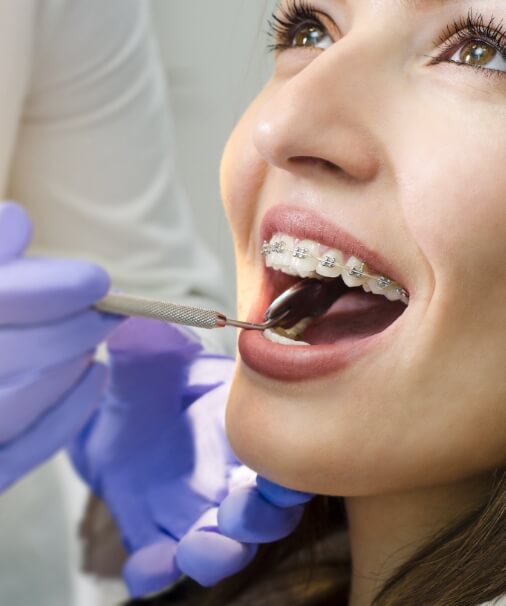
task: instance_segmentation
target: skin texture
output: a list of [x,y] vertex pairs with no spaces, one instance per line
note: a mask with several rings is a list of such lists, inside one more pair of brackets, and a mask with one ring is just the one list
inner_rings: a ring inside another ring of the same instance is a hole
[[[352,606],[368,604],[378,581],[363,580],[367,577],[384,578],[393,565],[408,554],[402,546],[412,545],[485,498],[490,471],[506,464],[506,180],[506,73],[444,63],[431,66],[429,57],[442,53],[439,39],[446,28],[471,10],[506,21],[504,0],[406,3],[395,0],[314,0],[330,38],[327,48],[292,48],[278,53],[273,76],[239,122],[227,145],[222,164],[222,187],[225,206],[234,235],[237,259],[239,317],[246,317],[259,297],[263,268],[259,230],[265,212],[280,203],[316,210],[390,260],[410,284],[411,302],[392,338],[334,376],[290,384],[260,376],[240,361],[236,371],[227,414],[228,434],[239,459],[271,480],[298,490],[346,497],[354,562]],[[456,41],[453,55],[464,43]]]

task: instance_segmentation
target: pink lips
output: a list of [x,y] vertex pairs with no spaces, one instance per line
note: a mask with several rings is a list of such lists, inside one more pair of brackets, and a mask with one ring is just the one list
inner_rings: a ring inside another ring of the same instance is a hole
[[[382,332],[366,337],[349,337],[332,344],[308,346],[287,346],[269,342],[260,331],[243,330],[240,335],[238,345],[242,359],[247,366],[262,375],[276,380],[293,382],[315,379],[339,372],[363,355],[394,330],[395,322]],[[320,215],[308,210],[286,205],[279,205],[268,211],[262,223],[260,233],[261,240],[269,240],[276,233],[284,233],[300,239],[310,239],[329,247],[341,250],[345,255],[354,256],[366,262],[373,272],[387,276],[406,286],[406,282],[396,275],[397,271],[382,257]],[[264,282],[260,298],[255,303],[248,318],[249,321],[260,321],[267,306],[272,302],[273,286],[268,270],[264,267]]]

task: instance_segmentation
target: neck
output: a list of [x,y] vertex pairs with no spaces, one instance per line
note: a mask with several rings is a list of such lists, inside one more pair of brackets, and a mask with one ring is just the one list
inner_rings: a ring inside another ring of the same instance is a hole
[[352,564],[352,574],[351,595],[349,606],[371,606],[374,597],[388,578],[393,574],[394,570],[411,556],[436,533],[470,512],[484,502],[489,491],[491,479],[488,475],[478,477],[456,484],[413,490],[402,493],[363,497],[349,497],[345,499],[348,522]]

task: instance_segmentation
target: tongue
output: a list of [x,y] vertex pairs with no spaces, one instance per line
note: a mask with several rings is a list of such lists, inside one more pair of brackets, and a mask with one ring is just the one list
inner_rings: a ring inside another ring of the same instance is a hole
[[317,319],[305,330],[300,339],[313,345],[328,344],[334,343],[340,340],[350,338],[364,338],[381,332],[394,322],[403,312],[407,307],[401,302],[390,302],[385,297],[366,293],[361,289],[354,289],[346,292],[335,302],[325,315]]

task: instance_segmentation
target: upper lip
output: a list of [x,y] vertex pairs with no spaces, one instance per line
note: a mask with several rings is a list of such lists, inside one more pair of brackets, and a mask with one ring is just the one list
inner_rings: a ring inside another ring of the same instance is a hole
[[387,277],[394,280],[411,294],[407,278],[399,274],[399,269],[377,252],[372,250],[359,240],[328,219],[314,211],[286,204],[280,204],[268,210],[261,223],[260,234],[262,241],[269,241],[275,233],[283,233],[299,239],[307,239],[315,241],[322,245],[340,250],[344,255],[353,256],[365,262],[370,272]]

